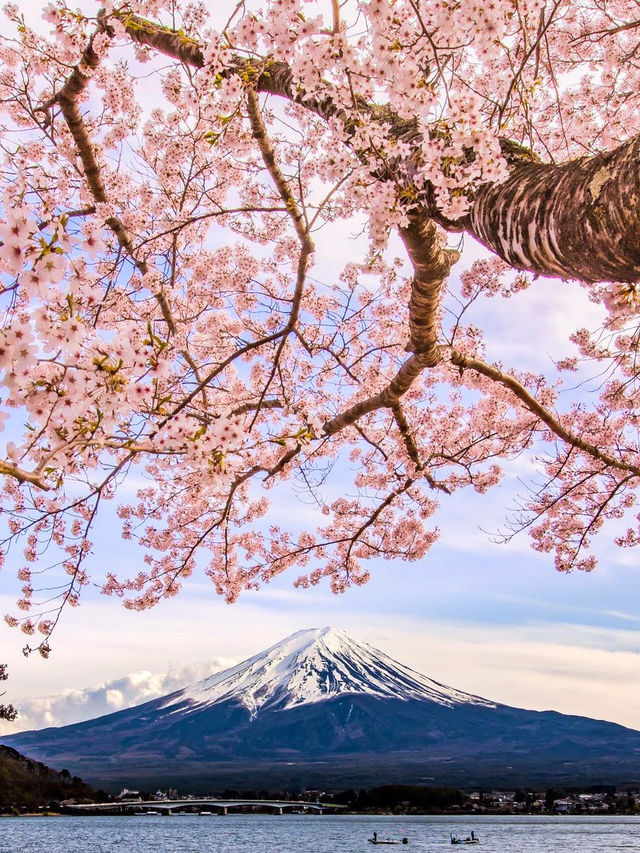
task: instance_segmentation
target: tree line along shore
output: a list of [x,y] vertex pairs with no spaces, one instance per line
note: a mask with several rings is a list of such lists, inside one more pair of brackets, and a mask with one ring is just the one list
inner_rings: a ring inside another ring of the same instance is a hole
[[[331,792],[316,790],[292,791],[246,790],[226,789],[212,794],[223,799],[322,801],[328,805],[339,805],[354,814],[640,814],[640,791],[636,789],[621,789],[614,786],[600,785],[586,788],[572,787],[525,790],[464,791],[451,787],[392,784],[357,790],[351,789]],[[14,749],[0,745],[0,815],[52,814],[63,813],[71,804],[101,802],[126,798],[130,802],[167,798],[178,799],[178,790],[147,792],[125,790],[119,794],[97,790],[65,769],[58,771],[22,755]],[[260,805],[250,807],[250,811],[260,811]]]

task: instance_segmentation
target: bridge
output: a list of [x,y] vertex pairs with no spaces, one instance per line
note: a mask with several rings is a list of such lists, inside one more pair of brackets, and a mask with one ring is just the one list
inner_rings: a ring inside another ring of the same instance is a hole
[[189,798],[183,799],[144,800],[135,799],[87,804],[61,804],[65,812],[77,814],[85,813],[100,814],[140,814],[157,813],[169,815],[181,812],[188,812],[200,814],[207,813],[225,815],[234,812],[259,810],[281,815],[285,813],[313,812],[321,815],[326,810],[343,809],[347,806],[325,803],[304,801],[249,799]]

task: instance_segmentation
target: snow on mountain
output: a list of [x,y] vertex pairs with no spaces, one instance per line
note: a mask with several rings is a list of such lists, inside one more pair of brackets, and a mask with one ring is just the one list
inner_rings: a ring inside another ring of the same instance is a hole
[[211,676],[169,696],[163,708],[175,708],[174,713],[192,712],[223,701],[234,700],[246,706],[255,718],[260,708],[284,709],[319,702],[341,694],[366,694],[372,696],[405,700],[427,700],[445,706],[468,704],[496,707],[494,703],[440,684],[395,661],[385,654],[351,637],[343,631],[327,627],[297,632],[266,650],[231,668]]

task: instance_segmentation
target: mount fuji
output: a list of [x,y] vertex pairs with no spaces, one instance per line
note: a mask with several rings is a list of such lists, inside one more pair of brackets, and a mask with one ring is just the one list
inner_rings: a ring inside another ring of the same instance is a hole
[[398,782],[474,787],[488,785],[635,783],[640,782],[640,732],[616,724],[548,711],[536,712],[506,706],[439,684],[339,630],[327,628],[300,631],[244,662],[173,693],[132,708],[78,724],[5,736],[4,743],[46,763],[69,768],[71,772],[103,786],[136,785],[147,788],[163,784],[198,791],[235,787],[285,788],[316,787],[332,789]]
[[398,663],[386,655],[361,642],[355,640],[343,631],[328,627],[300,631],[248,660],[167,697],[166,707],[188,703],[188,709],[182,713],[194,713],[203,708],[231,699],[245,706],[253,719],[266,710],[284,710],[333,698],[341,694],[362,695],[409,701],[419,699],[447,705],[469,703],[496,706],[481,699],[444,686]]

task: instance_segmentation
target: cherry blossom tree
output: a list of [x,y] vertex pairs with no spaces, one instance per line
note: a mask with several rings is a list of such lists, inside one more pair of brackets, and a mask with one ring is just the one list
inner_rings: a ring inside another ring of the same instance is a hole
[[[0,703],[0,720],[14,721],[17,716],[17,710],[11,705],[7,705]],[[4,681],[8,679],[7,669],[5,664],[0,664],[0,681]],[[0,693],[1,698],[5,693]]]
[[[14,4],[4,8],[12,30],[0,42],[2,120],[0,238],[2,412],[7,442],[0,466],[3,482],[4,551],[18,562],[22,596],[8,622],[37,637],[42,654],[63,607],[76,604],[89,579],[92,528],[104,502],[118,498],[123,537],[141,545],[145,568],[132,578],[109,575],[98,582],[135,609],[174,594],[199,566],[228,601],[293,567],[301,571],[300,587],[328,578],[334,591],[366,582],[370,558],[421,560],[438,536],[431,519],[440,501],[467,487],[483,493],[499,482],[504,461],[531,452],[537,474],[514,525],[528,530],[537,551],[553,553],[558,570],[593,569],[592,538],[609,520],[618,546],[638,545],[637,485],[640,481],[637,284],[640,279],[640,110],[640,6],[627,0],[242,0],[224,16],[213,3],[154,0],[112,3],[85,15],[57,0],[43,9],[49,33],[32,29]],[[601,329],[575,329],[552,378],[495,362],[491,340],[469,319],[480,300],[516,297],[540,275],[578,281],[605,310]],[[346,257],[336,279],[323,282],[317,235],[340,224],[365,229],[368,249]],[[269,522],[269,492],[288,483],[313,498],[320,520],[313,531]],[[588,363],[601,379],[592,399],[559,396],[580,365]],[[460,235],[483,243],[488,255],[460,270]],[[135,499],[119,495],[132,478],[146,478]],[[42,572],[49,569],[59,585],[45,595]],[[340,496],[328,485],[334,465],[341,471]]]

